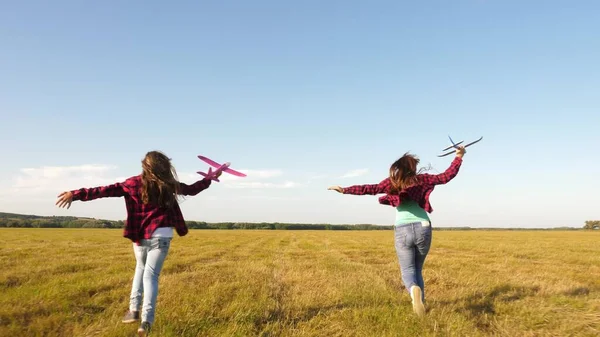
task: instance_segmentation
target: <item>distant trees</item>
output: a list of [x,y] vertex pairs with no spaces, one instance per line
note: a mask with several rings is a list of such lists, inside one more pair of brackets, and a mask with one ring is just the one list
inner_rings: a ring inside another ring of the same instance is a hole
[[[126,224],[121,220],[117,221],[88,218],[71,217],[41,216],[6,213],[0,213],[0,227],[25,228],[123,228]],[[216,223],[209,223],[201,221],[186,221],[187,226],[191,229],[219,229],[224,230],[245,229],[268,230],[390,230],[393,226],[380,226],[367,224],[347,225],[317,224],[275,223],[222,222]]]
[[271,223],[263,222],[259,223],[237,222],[228,222],[212,223],[192,221],[186,221],[187,226],[191,229],[229,229],[227,230],[242,229],[269,230],[388,230],[393,228],[390,226],[383,226],[359,224],[355,225],[344,225],[322,224],[275,223]]
[[67,217],[57,217],[53,216],[49,217],[29,215],[25,215],[8,213],[0,213],[0,227],[25,228],[122,228],[124,225],[123,221],[115,221],[89,218]]
[[[25,228],[124,228],[125,222],[121,220],[116,221],[90,218],[86,218],[63,216],[44,216],[26,215],[0,212],[0,227]],[[185,221],[189,229],[211,229],[228,230],[243,229],[266,230],[393,230],[393,225],[384,226],[368,224],[340,225],[328,224],[277,223],[263,222],[259,223],[239,222],[227,222],[209,223],[202,221]],[[580,230],[582,228],[560,227],[558,228],[537,229],[531,228],[477,228],[477,230]],[[590,230],[596,230],[600,229],[600,220],[590,221],[585,222],[583,229]],[[476,230],[475,228],[465,227],[434,227],[434,230],[452,231],[457,230]]]

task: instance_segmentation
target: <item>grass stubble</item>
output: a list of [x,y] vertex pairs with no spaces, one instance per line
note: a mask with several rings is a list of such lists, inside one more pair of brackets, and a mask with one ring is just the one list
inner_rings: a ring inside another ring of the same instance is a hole
[[[185,237],[175,237],[161,275],[153,336],[596,336],[600,335],[600,233],[584,231],[434,231],[432,248],[424,266],[428,314],[422,320],[413,314],[409,295],[403,288],[391,231],[323,231],[193,230]],[[123,325],[120,321],[127,308],[135,263],[131,245],[118,230],[100,229],[2,229],[0,251],[0,336],[134,336],[138,324]]]

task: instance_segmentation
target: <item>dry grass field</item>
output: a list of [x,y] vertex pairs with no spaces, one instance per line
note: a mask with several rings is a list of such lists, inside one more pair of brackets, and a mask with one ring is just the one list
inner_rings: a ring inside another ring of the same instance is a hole
[[[403,290],[391,231],[316,231],[194,230],[187,236],[174,239],[161,276],[154,336],[600,336],[600,232],[518,231],[434,231],[432,250],[425,264],[428,315],[421,320],[412,313],[408,294]],[[0,336],[134,336],[138,324],[124,325],[119,321],[126,310],[135,261],[130,243],[121,236],[121,230],[95,229],[0,229]]]

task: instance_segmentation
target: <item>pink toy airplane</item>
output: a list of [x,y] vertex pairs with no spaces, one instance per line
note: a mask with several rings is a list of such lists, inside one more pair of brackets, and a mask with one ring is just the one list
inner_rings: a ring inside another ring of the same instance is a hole
[[198,171],[197,173],[203,176],[216,181],[219,182],[219,180],[216,176],[219,172],[223,171],[236,176],[242,177],[246,177],[246,175],[242,173],[229,168],[230,164],[229,162],[223,163],[225,164],[220,164],[204,156],[199,155],[198,158],[202,160],[217,169],[214,172],[210,166],[207,173],[202,172]]

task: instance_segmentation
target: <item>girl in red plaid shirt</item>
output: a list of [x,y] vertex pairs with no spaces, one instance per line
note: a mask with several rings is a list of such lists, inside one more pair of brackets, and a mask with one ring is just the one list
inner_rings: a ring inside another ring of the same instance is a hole
[[395,246],[401,270],[403,282],[412,299],[413,309],[420,316],[425,314],[424,304],[425,300],[424,283],[422,272],[423,266],[431,245],[432,237],[431,223],[428,214],[433,211],[428,198],[436,185],[447,183],[457,175],[465,152],[464,147],[459,147],[456,151],[456,156],[447,170],[440,174],[434,175],[418,172],[417,167],[419,159],[407,153],[391,165],[389,176],[378,184],[358,185],[343,188],[339,186],[333,186],[329,188],[343,194],[366,195],[386,194],[378,199],[381,204],[392,206],[396,208],[396,219],[394,228]]
[[[60,207],[70,207],[72,201],[87,201],[107,197],[124,197],[127,209],[127,220],[123,235],[132,241],[134,253],[137,262],[131,292],[129,309],[122,321],[126,323],[132,323],[141,319],[141,324],[138,330],[139,336],[146,336],[154,321],[159,276],[165,259],[169,250],[174,228],[180,237],[189,233],[177,200],[177,195],[195,195],[211,186],[211,179],[205,178],[191,185],[184,184],[178,181],[175,169],[171,164],[170,159],[162,153],[157,151],[152,151],[147,153],[142,162],[142,170],[141,174],[111,185],[91,188],[85,188],[61,193],[56,204]],[[216,176],[220,176],[220,171]],[[142,310],[140,315],[140,305]]]

